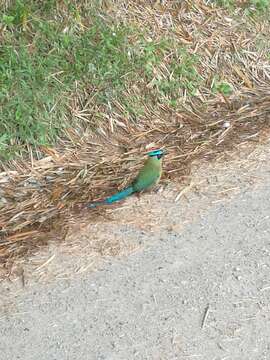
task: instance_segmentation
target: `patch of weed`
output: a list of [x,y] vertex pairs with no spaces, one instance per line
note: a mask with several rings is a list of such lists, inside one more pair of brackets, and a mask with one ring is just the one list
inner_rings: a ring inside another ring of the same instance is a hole
[[178,48],[176,54],[176,55],[168,65],[168,73],[167,77],[157,81],[157,86],[160,92],[164,97],[168,98],[170,104],[175,105],[179,98],[182,90],[186,91],[190,95],[195,95],[196,92],[202,80],[202,79],[198,72],[197,68],[199,61],[199,56],[190,53],[184,48]]
[[216,0],[215,3],[219,6],[229,10],[229,11],[233,11],[238,8],[243,9],[245,14],[248,15],[261,15],[269,11],[270,5],[270,0],[249,0],[245,2],[244,3],[239,1],[233,0]]
[[233,89],[231,85],[228,82],[219,80],[219,78],[220,77],[216,76],[212,84],[212,88],[211,88],[213,93],[220,93],[224,95],[224,96],[228,96],[232,94],[233,93]]

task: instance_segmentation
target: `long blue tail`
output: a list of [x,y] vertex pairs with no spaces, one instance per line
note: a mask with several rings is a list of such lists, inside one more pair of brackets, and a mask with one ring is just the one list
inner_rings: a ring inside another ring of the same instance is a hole
[[119,192],[104,200],[104,203],[109,204],[110,204],[117,201],[121,200],[130,195],[134,192],[133,188],[134,187],[130,186],[125,189]]
[[132,186],[130,186],[125,189],[109,197],[102,201],[89,204],[87,207],[92,208],[94,208],[99,205],[111,204],[115,202],[119,201],[125,198],[130,195],[134,192],[134,190]]

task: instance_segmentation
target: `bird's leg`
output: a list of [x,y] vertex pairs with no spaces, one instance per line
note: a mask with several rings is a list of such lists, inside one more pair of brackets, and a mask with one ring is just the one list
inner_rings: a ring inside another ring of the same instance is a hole
[[138,199],[140,199],[143,192],[144,191],[139,191],[141,192],[136,192],[135,195]]

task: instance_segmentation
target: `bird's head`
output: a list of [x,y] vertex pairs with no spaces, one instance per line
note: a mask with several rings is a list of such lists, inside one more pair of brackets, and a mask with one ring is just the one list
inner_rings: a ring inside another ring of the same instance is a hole
[[154,149],[156,150],[152,150],[147,153],[149,157],[156,157],[158,160],[162,158],[165,154],[164,150],[160,149]]

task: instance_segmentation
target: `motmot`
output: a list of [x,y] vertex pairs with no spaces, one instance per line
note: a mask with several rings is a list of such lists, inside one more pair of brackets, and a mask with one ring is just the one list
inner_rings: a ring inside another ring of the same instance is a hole
[[104,205],[113,203],[121,200],[135,193],[137,193],[153,187],[158,183],[161,177],[162,173],[162,159],[165,153],[162,149],[158,149],[147,152],[148,157],[139,173],[130,186],[119,192],[107,198],[102,201],[94,202],[87,205],[88,208],[94,208],[99,205]]

